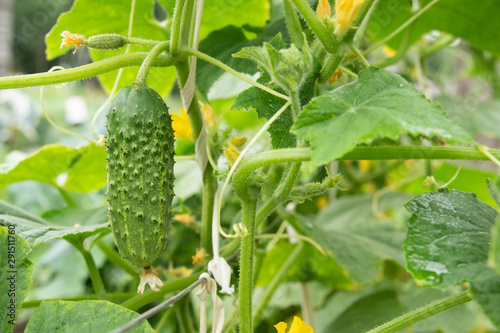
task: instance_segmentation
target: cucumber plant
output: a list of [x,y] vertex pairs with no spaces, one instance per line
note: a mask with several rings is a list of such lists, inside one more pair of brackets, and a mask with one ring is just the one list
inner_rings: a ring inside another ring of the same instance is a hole
[[[0,77],[0,89],[46,86],[97,77],[108,97],[89,126],[97,138],[84,146],[46,145],[15,163],[0,164],[0,187],[7,187],[0,197],[0,235],[4,268],[0,276],[0,303],[8,312],[1,320],[0,333],[27,322],[26,331],[122,332],[207,331],[205,293],[213,293],[213,332],[397,332],[410,327],[417,332],[465,332],[492,331],[500,327],[500,261],[497,174],[500,151],[482,145],[486,137],[498,138],[498,57],[500,44],[492,32],[500,30],[496,16],[500,6],[495,0],[478,3],[461,0],[384,1],[372,0],[194,1],[112,1],[76,0],[69,12],[63,13],[46,37],[46,58],[53,59],[75,47],[75,52],[90,52],[91,64],[34,74]],[[41,182],[57,190],[49,192],[53,200],[35,213],[27,203]],[[46,269],[48,258],[58,261],[53,273],[55,279],[72,287],[56,291],[42,274],[31,274]],[[107,111],[106,130],[98,127],[101,111]],[[38,181],[20,195],[24,180]],[[187,294],[199,286],[200,302]],[[0,115],[0,134],[8,130]]]

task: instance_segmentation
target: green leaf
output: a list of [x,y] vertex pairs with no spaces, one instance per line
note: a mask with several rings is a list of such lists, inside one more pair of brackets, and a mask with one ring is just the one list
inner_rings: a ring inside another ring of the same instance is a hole
[[[285,103],[284,100],[255,87],[251,87],[238,95],[231,107],[231,110],[245,110],[250,111],[255,110],[260,118],[270,119]],[[274,149],[287,148],[296,146],[296,137],[290,131],[294,121],[291,109],[289,107],[271,125],[268,130],[271,136],[271,142]],[[309,103],[315,92],[315,82],[320,69],[319,65],[316,61],[314,71],[310,73],[300,90],[299,98],[302,105]],[[269,84],[271,78],[266,72],[256,81],[263,84]],[[283,93],[282,89],[277,88],[276,91]]]
[[[233,58],[232,54],[238,52],[244,47],[260,45],[264,42],[268,41],[278,34],[286,35],[286,27],[281,20],[265,27],[259,36],[250,40],[246,37],[242,29],[234,26],[228,26],[220,30],[211,32],[199,45],[199,50],[219,60],[239,72],[250,74],[254,74],[258,71],[255,63],[246,59]],[[203,61],[199,61],[197,67],[197,86],[204,95],[207,95],[211,86],[216,82],[225,71],[214,65]]]
[[498,327],[500,327],[500,276],[494,270],[486,268],[479,272],[473,281],[471,281],[471,288],[474,299],[481,307],[490,320]]
[[[48,301],[42,302],[29,321],[25,331],[26,333],[37,332],[54,332],[95,333],[108,332],[125,324],[138,317],[138,314],[119,305],[104,301],[92,300],[94,301],[80,301],[76,302],[60,301]],[[147,321],[143,321],[138,325],[127,332],[138,332],[136,333],[155,332]]]
[[0,218],[2,218],[2,216],[8,216],[21,218],[29,220],[35,222],[43,224],[48,224],[48,222],[42,218],[39,217],[33,214],[23,210],[22,209],[15,206],[9,204],[1,200],[0,201]]
[[498,195],[498,190],[499,190],[496,184],[489,178],[485,179],[487,187],[489,193],[495,202],[498,208],[500,208],[500,201]]
[[[16,318],[22,302],[27,295],[30,287],[33,266],[32,262],[28,259],[28,255],[31,249],[27,242],[16,234],[17,230],[11,227],[9,228],[0,227],[0,247],[3,251],[0,251],[0,265],[2,268],[0,272],[0,305],[2,309],[2,317],[0,321],[0,333],[12,332]],[[0,217],[0,222],[3,221]]]
[[[296,281],[305,282],[313,280],[317,280],[332,289],[336,290],[349,288],[351,284],[342,269],[331,256],[326,256],[322,254],[310,244],[307,244],[300,254],[296,261],[289,270],[283,279],[283,282],[289,282]],[[255,286],[264,286],[270,283],[274,276],[283,264],[283,259],[290,255],[297,245],[295,244],[281,242],[271,249],[265,256],[261,264],[260,272]]]
[[322,96],[315,98],[305,107],[292,128],[292,132],[301,138],[310,142],[312,151],[312,167],[316,167],[341,157],[360,144],[369,144],[378,138],[388,138],[394,140],[398,140],[401,134],[406,133],[413,136],[438,137],[451,143],[474,144],[473,140],[468,133],[450,120],[440,106],[431,102],[410,83],[397,74],[373,67],[360,72],[358,81],[343,86]]
[[68,176],[64,184],[64,188],[70,191],[79,192],[87,192],[101,188],[106,184],[107,171],[106,170],[106,152],[105,147],[92,144],[79,149],[79,155],[76,160],[72,163],[71,167],[68,171]]
[[[313,70],[314,63],[313,58],[308,48],[299,49],[293,44],[285,48],[283,44],[276,47],[270,43],[265,42],[262,46],[245,47],[239,52],[232,55],[235,57],[249,59],[255,61],[259,67],[265,70],[271,77],[274,83],[287,91],[295,91],[299,89]],[[281,35],[278,35],[280,43],[284,44],[281,39]]]
[[423,285],[444,288],[472,279],[485,265],[487,258],[490,239],[490,232],[497,215],[497,211],[476,198],[475,194],[456,190],[442,189],[436,191],[422,194],[413,199],[405,206],[412,215],[408,222],[408,230],[405,245],[407,266],[416,281]]
[[[60,35],[63,31],[67,30],[73,33],[78,33],[87,37],[103,33],[116,33],[127,36],[131,2],[116,0],[107,1],[91,0],[76,0],[70,11],[62,14],[55,25],[46,37],[46,54],[49,61],[73,49],[67,47],[60,50],[61,39]],[[158,40],[168,40],[168,30],[155,21],[152,16],[154,0],[148,1],[138,1],[135,6],[132,36]],[[162,95],[170,91],[175,79],[175,73],[173,68],[152,68],[148,77],[148,85]],[[118,88],[133,84],[139,66],[124,68]],[[95,50],[90,50],[91,60],[96,61],[125,53],[125,46],[119,50],[111,50],[107,51]],[[109,93],[113,86],[118,70],[98,76],[104,89]],[[130,52],[147,52],[152,48],[135,46],[130,46]]]
[[20,218],[12,218],[7,221],[3,217],[0,221],[0,226],[14,225],[19,235],[28,241],[31,246],[35,246],[42,243],[55,239],[64,239],[70,241],[80,241],[93,235],[111,231],[107,223],[102,224],[78,227],[48,226],[42,225]]
[[[346,271],[347,277],[362,284],[369,284],[381,279],[383,267],[385,260],[394,260],[404,267],[404,254],[401,247],[404,239],[403,221],[387,218],[377,219],[372,213],[372,196],[360,195],[339,198],[334,204],[322,210],[314,220],[309,223],[302,222],[300,226],[305,234],[314,239],[332,253],[334,260]],[[379,209],[389,215],[398,214],[397,208],[402,206],[407,199],[405,195],[395,194],[384,196],[379,204]]]
[[499,275],[500,273],[500,218],[498,217],[497,217],[494,228],[492,230],[491,241],[488,259],[488,263],[490,267],[494,268],[497,272]]
[[[496,32],[500,30],[500,22],[497,15],[500,10],[500,3],[495,0],[486,0],[479,2],[472,0],[440,0],[421,16],[417,20],[412,26],[411,39],[412,43],[419,40],[422,35],[433,30],[440,30],[467,40],[473,45],[496,54],[500,54],[500,44],[497,39]],[[405,0],[396,0],[394,1],[383,1],[379,3],[367,31],[372,38],[381,39],[393,31],[408,19],[412,14],[412,2]],[[397,48],[406,29],[392,40],[389,44],[392,48]],[[431,0],[420,1],[420,8],[428,4]]]
[[105,151],[103,147],[99,147],[94,142],[79,149],[56,144],[45,145],[36,152],[17,163],[0,165],[0,188],[15,182],[29,180],[34,180],[50,184],[57,187],[56,177],[64,172],[68,172],[68,178],[63,186],[69,190],[81,192],[86,192],[100,188],[106,183],[106,166]]

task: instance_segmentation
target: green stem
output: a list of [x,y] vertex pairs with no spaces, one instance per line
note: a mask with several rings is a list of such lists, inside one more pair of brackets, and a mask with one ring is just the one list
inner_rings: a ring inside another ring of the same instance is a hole
[[[21,308],[34,308],[40,306],[41,302],[48,301],[71,301],[92,300],[96,300],[98,299],[97,295],[93,294],[94,295],[85,295],[76,297],[66,298],[49,299],[39,300],[35,300],[27,301],[22,303]],[[111,302],[116,303],[124,301],[136,295],[136,293],[117,293],[113,294],[107,294],[105,299]]]
[[391,39],[394,37],[411,24],[419,17],[440,0],[434,0],[430,2],[425,6],[416,12],[406,21],[399,27],[390,34],[383,39],[373,45],[365,51],[362,53],[367,54],[384,45]]
[[239,289],[240,333],[253,333],[252,306],[253,274],[253,266],[254,244],[256,206],[257,200],[247,197],[242,199],[242,222],[248,230],[249,234],[241,238],[240,274]]
[[90,252],[84,248],[83,244],[77,241],[73,242],[70,242],[83,256],[87,266],[94,289],[99,300],[106,300],[106,294],[104,286],[101,277]]
[[175,3],[174,13],[171,34],[171,40],[170,51],[172,55],[176,55],[178,53],[179,49],[181,34],[182,20],[184,5],[187,0],[176,0]]
[[120,255],[109,246],[101,239],[96,243],[101,250],[106,256],[108,260],[131,276],[136,280],[139,281],[139,276],[135,268],[127,261],[120,257]]
[[155,300],[163,298],[167,293],[178,291],[186,288],[195,282],[199,279],[199,274],[195,274],[188,277],[179,278],[166,281],[160,291],[156,292],[149,289],[145,291],[143,295],[137,295],[129,299],[123,303],[121,305],[131,310],[136,311],[146,305]]
[[390,333],[397,332],[416,323],[443,311],[444,311],[472,300],[472,298],[469,294],[469,290],[464,292],[440,299],[427,305],[405,314],[367,332],[368,333]]
[[170,316],[175,309],[176,308],[171,307],[163,313],[159,321],[156,325],[155,330],[155,332],[162,332],[162,330]]
[[358,13],[358,15],[363,18],[359,27],[355,33],[353,40],[354,40],[355,45],[359,45],[359,43],[363,38],[364,37],[370,20],[380,0],[371,0],[372,2],[369,6],[366,12]]
[[151,66],[155,60],[160,54],[161,52],[170,47],[170,41],[166,41],[157,45],[149,52],[147,56],[142,63],[139,69],[137,74],[135,83],[136,85],[147,86],[147,76]]
[[127,44],[131,44],[143,46],[148,46],[153,47],[160,43],[161,43],[161,41],[146,39],[134,37],[126,37],[124,36],[123,38]]
[[255,311],[253,319],[254,325],[258,324],[258,321],[262,315],[269,301],[284,277],[292,265],[295,263],[303,248],[303,244],[299,243],[280,268],[273,277],[270,283],[267,287],[262,298]]
[[284,95],[273,90],[266,86],[252,80],[238,72],[233,69],[225,64],[214,58],[197,50],[189,48],[183,48],[183,53],[197,57],[215,65],[228,72],[232,74],[243,81],[248,83],[273,95],[279,97],[283,99],[288,100],[288,96]]
[[370,65],[369,63],[360,51],[354,44],[355,43],[350,43],[349,46],[351,50],[358,58],[366,67],[370,67]]
[[314,313],[314,309],[311,301],[311,297],[309,289],[307,282],[300,282],[300,292],[301,304],[301,308],[303,319],[303,321],[307,323],[314,331],[316,324],[315,326]]
[[297,118],[301,111],[301,104],[298,91],[289,91],[290,100],[291,104],[292,113],[295,120]]
[[[425,147],[403,146],[383,146],[379,147],[357,147],[337,160],[390,160],[399,159],[403,160],[420,159],[424,160],[433,159],[474,160],[490,160],[490,158],[474,148],[448,147]],[[311,161],[311,152],[310,148],[286,148],[288,149],[271,150],[256,154],[243,160],[234,174],[233,183],[241,181],[252,172],[257,169],[264,166],[277,163],[298,162]],[[495,157],[500,158],[500,150],[489,150],[489,153]]]
[[323,24],[316,14],[309,5],[306,0],[292,0],[297,9],[313,31],[316,35],[327,51],[332,54],[336,52],[339,45],[337,41],[332,33],[328,31],[327,27]]
[[190,40],[193,36],[194,20],[196,13],[196,0],[185,0],[185,3],[183,11],[183,15],[181,25],[179,49],[180,49],[184,46],[192,45]]
[[[48,85],[85,79],[116,70],[122,67],[137,66],[141,64],[146,57],[148,53],[140,52],[121,55],[94,62],[90,64],[68,69],[57,71],[34,74],[0,77],[0,89],[8,89]],[[172,60],[170,56],[159,56],[154,63],[155,66],[165,67],[172,66]]]
[[338,66],[338,70],[339,69],[343,72],[356,79],[358,78],[358,75],[347,68],[342,66]]
[[201,247],[205,249],[209,254],[213,254],[212,243],[212,223],[214,203],[218,185],[216,179],[213,175],[213,169],[211,165],[207,165],[204,175],[203,180],[203,191],[202,214],[201,243]]

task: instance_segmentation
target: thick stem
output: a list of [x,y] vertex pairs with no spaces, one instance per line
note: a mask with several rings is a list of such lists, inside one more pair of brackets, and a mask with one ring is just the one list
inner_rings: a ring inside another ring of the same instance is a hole
[[167,41],[161,43],[157,45],[152,49],[144,60],[139,69],[137,74],[135,83],[136,85],[147,86],[147,76],[151,66],[155,60],[160,54],[164,50],[169,48],[171,42]]
[[175,7],[174,11],[173,22],[171,32],[171,41],[170,50],[171,54],[176,55],[179,50],[181,34],[182,23],[183,11],[186,0],[177,0],[175,3]]
[[306,0],[292,0],[297,9],[303,17],[323,45],[326,50],[330,53],[335,53],[337,50],[339,44],[332,33],[328,31],[327,27],[323,24],[316,14],[309,5]]
[[[379,147],[357,147],[337,160],[391,160],[398,159],[402,160],[423,159],[421,160],[436,159],[469,160],[490,160],[490,158],[474,148],[448,147],[425,147],[403,146],[383,146]],[[268,165],[278,163],[297,162],[310,161],[311,157],[311,152],[310,148],[286,148],[288,149],[271,150],[256,154],[243,160],[236,171],[233,178],[233,183],[241,181],[256,169]],[[500,158],[500,150],[488,150],[495,157]]]
[[209,163],[205,170],[203,181],[203,191],[202,214],[201,243],[201,247],[205,249],[209,254],[213,254],[212,243],[212,222],[214,203],[218,185],[216,179],[213,175],[213,171],[212,167]]
[[83,256],[87,266],[94,289],[99,300],[106,300],[106,294],[104,286],[101,277],[90,252],[84,248],[83,244],[76,242],[70,242]]
[[189,314],[190,314],[190,309],[189,307],[190,301],[189,297],[184,297],[183,299],[179,301],[175,310],[176,315],[178,323],[180,327],[180,331],[183,333],[194,333],[195,331],[192,323],[192,319]]
[[367,333],[390,333],[397,332],[429,317],[472,300],[472,298],[469,294],[469,290],[441,299],[396,318],[385,324],[368,331]]
[[139,280],[139,276],[135,268],[127,261],[120,257],[120,255],[109,246],[101,239],[96,243],[101,250],[106,256],[108,260],[121,269],[126,272],[131,276],[138,281]]
[[253,274],[253,266],[254,244],[256,206],[257,200],[252,198],[242,198],[242,222],[248,230],[249,234],[241,238],[240,274],[239,289],[239,300],[240,322],[240,333],[253,333],[252,306]]
[[290,268],[296,261],[303,248],[303,244],[299,243],[293,251],[282,265],[278,271],[273,277],[270,283],[267,287],[262,298],[255,311],[253,320],[254,324],[257,324],[269,301],[279,285],[281,281]]
[[[148,54],[144,52],[126,54],[117,56],[94,62],[90,64],[63,70],[35,74],[21,75],[16,76],[0,77],[0,89],[10,89],[28,87],[47,85],[80,80],[92,77],[112,71],[123,67],[136,66],[141,64]],[[153,64],[154,66],[165,67],[172,66],[172,60],[170,56],[164,55],[158,57]]]

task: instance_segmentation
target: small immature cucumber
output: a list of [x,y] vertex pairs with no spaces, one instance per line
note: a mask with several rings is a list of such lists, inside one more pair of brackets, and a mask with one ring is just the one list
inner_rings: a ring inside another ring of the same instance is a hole
[[107,193],[109,220],[117,247],[121,255],[137,266],[144,267],[149,271],[151,265],[165,250],[172,217],[171,207],[173,196],[174,136],[168,108],[162,98],[151,88],[136,85],[123,87],[112,100],[107,117]]

